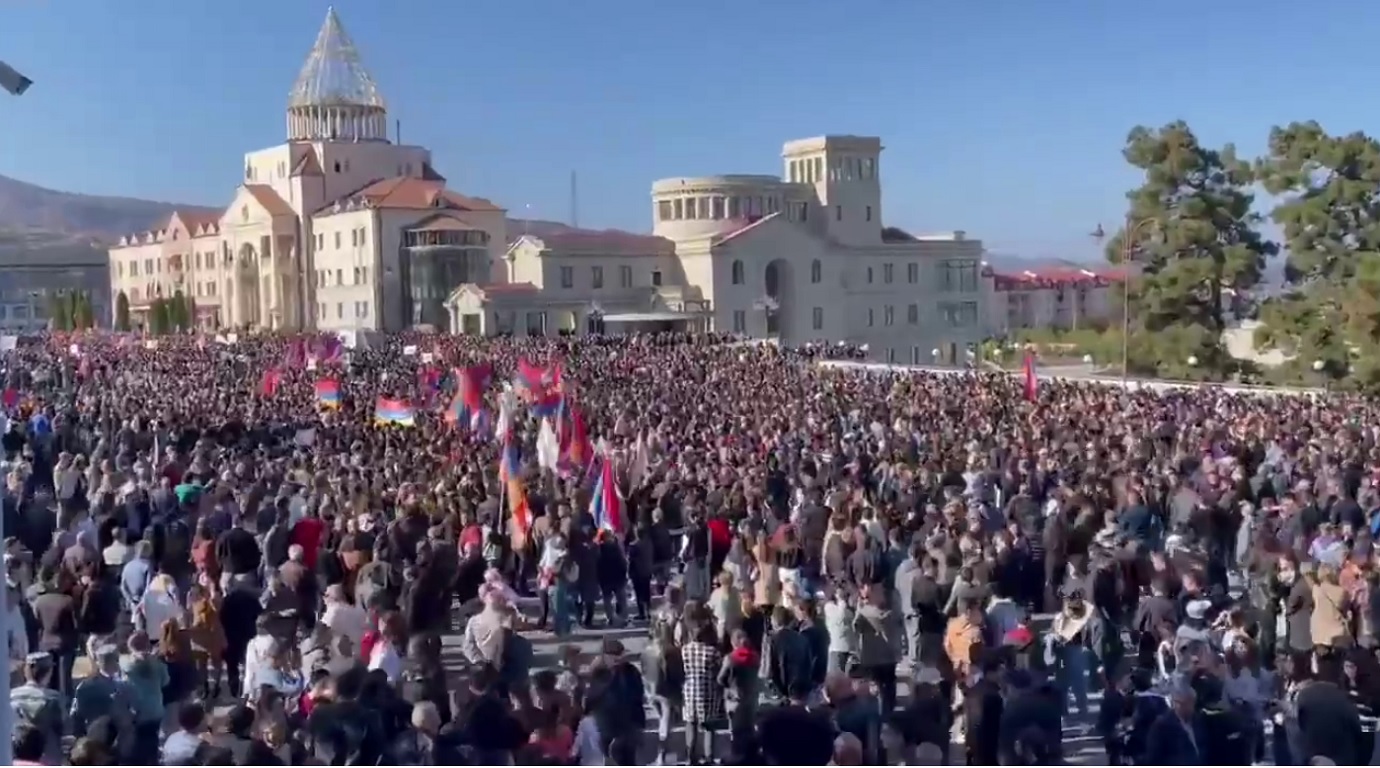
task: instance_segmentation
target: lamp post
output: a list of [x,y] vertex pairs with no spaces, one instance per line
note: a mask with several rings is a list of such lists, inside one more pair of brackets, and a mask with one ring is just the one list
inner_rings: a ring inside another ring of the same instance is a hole
[[[1129,360],[1129,329],[1130,284],[1131,280],[1130,265],[1133,259],[1138,238],[1146,227],[1157,226],[1157,220],[1152,218],[1136,220],[1128,213],[1124,223],[1121,259],[1123,291],[1123,316],[1122,381],[1124,386],[1128,378]],[[1105,238],[1105,232],[1099,223],[1091,235],[1100,244]]]

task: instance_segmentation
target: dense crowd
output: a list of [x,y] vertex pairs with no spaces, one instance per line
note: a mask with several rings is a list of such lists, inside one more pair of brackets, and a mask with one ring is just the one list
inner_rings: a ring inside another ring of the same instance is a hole
[[[347,350],[331,337],[51,335],[3,352],[3,512],[14,764],[262,765],[745,764],[1058,764],[1069,728],[1084,718],[1112,765],[1369,764],[1380,688],[1374,628],[1380,620],[1380,574],[1371,545],[1380,523],[1380,404],[1352,398],[1258,398],[1202,389],[1160,393],[1075,382],[1026,383],[1001,373],[877,373],[819,364],[853,350],[829,345],[787,350],[708,336],[486,339],[409,333]],[[563,644],[556,659],[542,659],[535,645],[550,635]]]

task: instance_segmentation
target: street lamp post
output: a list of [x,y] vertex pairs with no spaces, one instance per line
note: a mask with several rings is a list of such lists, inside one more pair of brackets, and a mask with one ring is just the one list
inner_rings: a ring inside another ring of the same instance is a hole
[[[1122,381],[1124,386],[1129,374],[1130,288],[1131,278],[1130,265],[1133,260],[1138,239],[1144,228],[1156,226],[1156,219],[1150,218],[1136,220],[1128,213],[1123,226],[1123,240],[1121,246],[1121,256],[1123,295],[1123,316]],[[1106,236],[1100,222],[1091,235],[1100,244]]]

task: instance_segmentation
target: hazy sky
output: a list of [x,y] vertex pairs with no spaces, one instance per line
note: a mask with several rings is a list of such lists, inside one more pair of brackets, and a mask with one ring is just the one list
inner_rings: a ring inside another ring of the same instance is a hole
[[[920,231],[964,229],[997,250],[1031,256],[1088,257],[1094,250],[1086,235],[1100,219],[1110,230],[1124,213],[1123,193],[1137,181],[1118,153],[1131,125],[1185,119],[1211,144],[1234,140],[1248,154],[1261,150],[1271,124],[1314,117],[1331,131],[1378,130],[1373,49],[1380,4],[1360,0],[1161,2],[1146,5],[1100,0],[852,0],[673,1],[439,0],[342,0],[336,7],[409,142],[427,145],[454,188],[538,217],[565,220],[570,213],[568,174],[579,172],[581,225],[646,230],[650,225],[649,185],[659,177],[734,172],[779,173],[782,141],[826,133],[876,134],[886,145],[881,167],[886,223]],[[242,153],[282,141],[285,98],[326,12],[326,4],[301,0],[138,0],[10,0],[0,3],[0,57],[37,81],[26,97],[2,100],[0,173],[59,189],[219,205],[228,201],[242,173]]]

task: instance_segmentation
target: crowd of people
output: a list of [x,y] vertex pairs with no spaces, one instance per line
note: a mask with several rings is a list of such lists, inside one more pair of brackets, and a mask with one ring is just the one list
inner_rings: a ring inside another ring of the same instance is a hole
[[[1380,707],[1380,573],[1371,545],[1380,527],[1380,404],[1348,396],[1260,398],[1203,389],[1158,392],[1050,379],[1036,388],[1003,373],[874,372],[819,364],[855,351],[827,344],[791,350],[712,336],[493,338],[404,333],[345,351],[334,338],[279,335],[134,337],[92,333],[31,338],[0,354],[0,441],[14,765],[489,765],[522,764],[1040,765],[1061,763],[1067,734],[1088,731],[1106,752],[1093,762],[1152,765],[1373,764],[1372,718]],[[536,652],[545,637],[562,644],[555,660]]]

